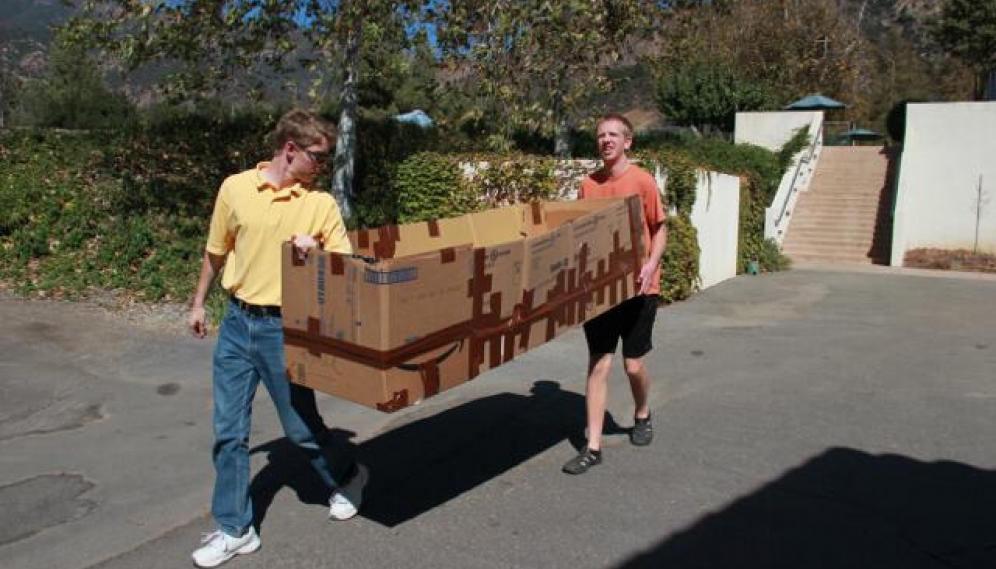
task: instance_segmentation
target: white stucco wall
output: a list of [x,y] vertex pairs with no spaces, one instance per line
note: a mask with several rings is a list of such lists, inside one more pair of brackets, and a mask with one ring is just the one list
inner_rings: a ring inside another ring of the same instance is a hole
[[763,147],[773,151],[778,151],[792,136],[800,127],[807,127],[814,123],[822,123],[823,111],[781,111],[779,112],[741,112],[736,114],[734,141],[738,144],[751,144]]
[[906,251],[917,248],[960,249],[974,250],[977,236],[979,252],[996,253],[996,134],[996,102],[910,104],[907,108],[906,130],[897,191],[894,220],[891,265],[901,267]]
[[701,283],[700,287],[704,289],[736,276],[740,197],[740,178],[733,176],[712,172],[699,171],[696,200],[691,213],[692,224],[697,230],[700,250],[699,263]]

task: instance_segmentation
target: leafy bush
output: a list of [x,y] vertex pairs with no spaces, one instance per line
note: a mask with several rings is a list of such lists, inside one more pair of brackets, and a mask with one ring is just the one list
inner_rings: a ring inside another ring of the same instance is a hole
[[351,223],[363,228],[382,226],[397,222],[399,215],[399,203],[394,181],[394,175],[399,164],[411,155],[432,150],[440,145],[440,131],[435,128],[422,128],[416,125],[400,123],[391,117],[377,119],[361,118],[357,126],[358,142],[358,155],[356,165],[356,185],[353,198],[355,216]]
[[407,223],[451,217],[480,209],[480,204],[461,172],[458,158],[432,153],[419,153],[408,158],[398,166],[396,178],[398,206],[398,223]]
[[665,303],[673,303],[690,297],[697,290],[701,283],[699,275],[699,265],[698,261],[700,252],[696,230],[686,215],[670,216],[667,221],[668,231],[668,238],[666,250],[662,258],[663,267],[661,277],[660,293],[661,301]]
[[509,156],[492,155],[474,157],[478,167],[471,182],[477,190],[478,199],[482,200],[486,208],[500,207],[517,203],[525,203],[557,199],[560,185],[557,173],[557,158],[517,155]]
[[[267,137],[280,113],[260,110],[228,116],[209,110],[195,114],[162,109],[147,116],[146,122],[124,131],[62,133],[31,129],[0,135],[0,198],[6,206],[0,210],[0,281],[24,294],[72,298],[109,290],[125,298],[151,302],[187,300],[198,275],[208,223],[218,186],[224,178],[271,156]],[[445,145],[439,132],[407,129],[392,122],[365,121],[360,152],[356,201],[360,224],[365,227],[449,217],[510,203],[561,198],[565,187],[574,188],[588,166],[560,162],[552,158],[514,154],[441,154],[419,150]],[[763,149],[700,139],[642,152],[637,157],[649,169],[663,164],[668,174],[665,202],[673,211],[669,219],[669,245],[664,257],[663,300],[670,303],[688,297],[698,284],[698,238],[689,218],[695,198],[696,169],[703,168],[741,175],[740,271],[754,258],[768,271],[787,266],[774,244],[763,239],[764,210],[777,188],[783,165],[778,156]],[[469,181],[461,168],[464,163],[484,164]],[[222,300],[218,293],[208,300],[216,307]]]
[[266,121],[247,117],[222,121],[191,114],[122,132],[93,132],[63,133],[42,130],[12,132],[0,137],[0,198],[9,206],[0,213],[0,278],[14,286],[21,294],[74,298],[100,291],[113,291],[125,298],[146,301],[175,301],[187,299],[199,272],[206,231],[217,188],[223,178],[266,155],[261,133],[268,132]]
[[662,113],[682,125],[692,125],[707,128],[716,128],[732,133],[737,112],[755,110],[773,106],[773,96],[758,83],[715,58],[704,58],[697,61],[686,62],[680,67],[664,66],[664,70],[657,79],[655,85],[655,98]]
[[788,260],[780,253],[775,245],[764,238],[765,210],[774,198],[784,172],[792,155],[808,143],[808,135],[805,130],[800,130],[785,144],[782,153],[775,153],[761,147],[745,144],[734,145],[714,139],[696,139],[672,150],[673,155],[683,155],[686,160],[700,168],[739,176],[741,181],[739,237],[738,242],[738,272],[744,272],[750,259],[757,259],[765,270],[773,271],[788,266]]

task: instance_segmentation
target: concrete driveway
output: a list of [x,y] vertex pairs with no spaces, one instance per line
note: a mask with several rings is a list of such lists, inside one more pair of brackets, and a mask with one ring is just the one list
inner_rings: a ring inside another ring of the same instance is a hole
[[[560,467],[582,442],[584,339],[576,330],[474,381],[391,416],[328,397],[319,398],[328,422],[372,470],[365,507],[354,521],[333,523],[325,520],[325,497],[302,459],[282,439],[264,392],[258,396],[253,431],[253,490],[263,548],[226,565],[245,568],[374,567],[455,568],[834,567],[996,567],[996,279],[971,275],[870,268],[807,267],[777,274],[738,277],[662,310],[649,366],[656,378],[652,401],[657,439],[648,449],[632,448],[624,435],[632,414],[626,381],[617,369],[611,390],[611,426],[604,463],[580,478],[561,474]],[[0,301],[0,562],[5,569],[158,568],[187,567],[201,532],[210,530],[210,342],[132,325],[85,305],[6,300]]]

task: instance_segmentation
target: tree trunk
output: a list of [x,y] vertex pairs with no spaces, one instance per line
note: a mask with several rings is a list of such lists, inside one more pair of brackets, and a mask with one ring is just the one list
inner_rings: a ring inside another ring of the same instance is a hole
[[565,106],[559,98],[554,101],[553,107],[555,124],[554,131],[554,154],[559,158],[570,158],[572,153],[570,137],[570,127],[567,119]]
[[557,123],[554,138],[554,154],[559,158],[570,158],[572,154],[570,135],[570,129],[566,119],[560,118]]
[[344,80],[340,98],[341,106],[334,160],[334,168],[331,192],[338,203],[344,220],[348,221],[352,216],[352,191],[354,183],[354,169],[357,146],[356,128],[358,112],[358,102],[359,60],[362,26],[358,20],[346,39],[345,50]]

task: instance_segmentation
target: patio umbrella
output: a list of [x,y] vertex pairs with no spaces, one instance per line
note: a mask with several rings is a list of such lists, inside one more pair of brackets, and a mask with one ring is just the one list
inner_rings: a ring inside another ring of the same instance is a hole
[[843,133],[840,137],[852,140],[875,140],[883,138],[882,134],[863,128],[854,128]]
[[884,136],[876,132],[862,128],[852,128],[839,136],[837,140],[839,144],[843,144],[854,145],[858,142],[864,142],[877,141],[883,139]]
[[815,94],[803,98],[790,104],[785,107],[786,110],[823,110],[842,109],[848,106],[843,103],[819,94]]

